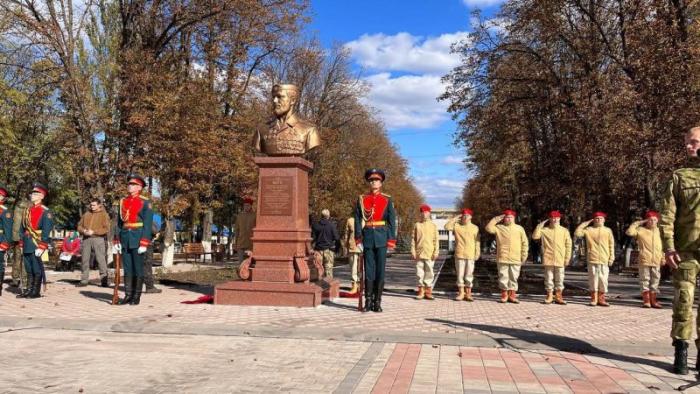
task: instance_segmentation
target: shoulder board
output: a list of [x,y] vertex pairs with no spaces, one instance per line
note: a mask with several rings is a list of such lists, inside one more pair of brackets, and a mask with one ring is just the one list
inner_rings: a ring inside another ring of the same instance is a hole
[[0,209],[5,210],[7,210],[7,207],[3,205],[0,205]]
[[47,206],[43,205],[42,204],[42,208],[46,211],[49,211],[49,208]]
[[148,197],[141,195],[138,196],[143,200],[148,201],[149,199]]
[[381,193],[381,195],[385,196],[383,197],[391,198],[391,196],[385,193]]

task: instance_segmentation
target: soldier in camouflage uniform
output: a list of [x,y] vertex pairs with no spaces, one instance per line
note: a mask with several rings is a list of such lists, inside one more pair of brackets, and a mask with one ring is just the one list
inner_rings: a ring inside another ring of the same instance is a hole
[[[665,261],[673,271],[674,298],[671,335],[675,349],[673,369],[674,374],[688,374],[687,357],[688,341],[692,336],[692,311],[696,279],[700,268],[700,159],[697,152],[700,147],[700,127],[694,127],[685,135],[685,145],[689,160],[686,166],[674,172],[664,196],[660,224],[662,243],[665,253]],[[700,340],[696,340],[696,347],[700,345]],[[700,327],[699,320],[695,326]],[[696,369],[700,366],[696,361]]]

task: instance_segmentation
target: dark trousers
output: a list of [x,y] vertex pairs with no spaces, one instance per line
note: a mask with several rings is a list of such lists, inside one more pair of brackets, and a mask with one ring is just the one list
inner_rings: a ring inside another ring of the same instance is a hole
[[6,252],[4,251],[0,251],[0,285],[1,285],[4,279],[5,269],[5,258]]
[[152,266],[153,262],[153,256],[154,252],[152,243],[148,248],[145,254],[144,262],[143,267],[144,265],[144,281],[146,288],[150,288],[154,287],[154,278]]
[[371,281],[385,281],[385,272],[387,248],[385,246],[380,248],[364,248],[364,259],[365,279]]
[[23,253],[25,269],[28,275],[39,275],[43,277],[44,273],[44,267],[40,257],[35,256],[34,252],[28,253]]
[[124,277],[139,277],[143,278],[144,274],[144,260],[145,254],[138,254],[137,249],[139,248],[127,249],[123,247],[123,253],[122,257]]

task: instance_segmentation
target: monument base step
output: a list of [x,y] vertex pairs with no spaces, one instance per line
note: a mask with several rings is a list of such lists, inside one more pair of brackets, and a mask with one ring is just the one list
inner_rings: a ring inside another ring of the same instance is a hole
[[214,294],[214,304],[229,305],[285,306],[302,307],[315,307],[321,304],[323,289],[318,285],[311,283],[286,283],[268,282],[230,281],[216,286]]

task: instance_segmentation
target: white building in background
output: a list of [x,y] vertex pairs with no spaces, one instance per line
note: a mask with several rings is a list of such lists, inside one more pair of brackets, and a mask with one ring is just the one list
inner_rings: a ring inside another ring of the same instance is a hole
[[433,208],[431,214],[431,220],[437,225],[439,233],[439,246],[440,250],[451,251],[454,249],[454,236],[452,232],[444,230],[444,226],[451,218],[460,214],[461,212],[452,208]]

